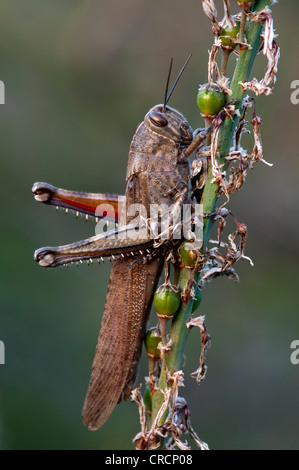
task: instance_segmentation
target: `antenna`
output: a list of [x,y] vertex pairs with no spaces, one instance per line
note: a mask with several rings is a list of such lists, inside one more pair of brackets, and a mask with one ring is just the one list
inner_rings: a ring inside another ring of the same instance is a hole
[[167,98],[169,83],[172,69],[173,61],[173,57],[171,57],[169,69],[167,81],[166,86],[164,98],[164,102],[163,111],[165,111],[166,105],[168,100]]
[[169,72],[166,89],[165,93],[164,104],[164,111],[166,106],[178,82],[188,63],[192,56],[192,54],[190,54],[182,68],[177,77],[167,97],[167,94],[170,77],[172,67],[173,59],[172,57],[171,60]]

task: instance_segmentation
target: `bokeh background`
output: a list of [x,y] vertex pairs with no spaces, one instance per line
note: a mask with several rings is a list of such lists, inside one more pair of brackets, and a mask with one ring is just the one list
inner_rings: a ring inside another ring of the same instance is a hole
[[[140,430],[136,404],[120,403],[102,430],[91,433],[81,423],[81,414],[102,313],[109,274],[108,265],[51,270],[42,270],[33,260],[33,251],[40,246],[64,244],[94,235],[94,224],[34,202],[30,189],[35,181],[45,181],[60,187],[85,191],[123,193],[129,144],[137,126],[148,109],[162,100],[170,57],[174,56],[174,74],[192,51],[193,57],[169,104],[182,111],[194,128],[203,126],[196,104],[197,86],[207,81],[207,60],[212,38],[209,22],[203,13],[200,0],[126,0],[63,0],[12,0],[0,2],[0,78],[6,86],[6,104],[0,107],[1,215],[1,297],[0,338],[6,346],[6,364],[0,366],[0,449],[133,449],[132,438]],[[206,380],[199,388],[189,374],[197,368],[199,353],[199,332],[192,329],[186,351],[185,388],[180,391],[189,403],[193,427],[212,449],[299,449],[299,367],[290,363],[291,342],[299,338],[298,283],[298,124],[299,106],[290,104],[291,82],[299,78],[296,37],[299,9],[297,0],[290,0],[273,6],[281,53],[278,79],[273,96],[258,98],[258,113],[263,119],[264,158],[275,165],[271,168],[258,164],[248,175],[246,185],[232,197],[230,207],[239,221],[248,223],[249,235],[246,254],[254,259],[254,268],[244,261],[237,266],[241,282],[233,285],[226,279],[218,279],[207,285],[201,306],[213,342],[207,357],[208,371]],[[260,56],[252,75],[262,76],[265,64]],[[148,366],[143,358],[137,383],[142,382]],[[220,18],[222,13],[222,2],[218,2]]]

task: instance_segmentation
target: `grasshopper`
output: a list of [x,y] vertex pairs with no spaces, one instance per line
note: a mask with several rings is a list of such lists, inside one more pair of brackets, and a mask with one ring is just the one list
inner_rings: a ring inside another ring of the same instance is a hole
[[[163,104],[156,105],[149,110],[134,134],[130,147],[126,179],[127,183],[125,196],[84,193],[64,190],[45,183],[35,183],[32,189],[36,201],[51,205],[59,206],[99,218],[105,217],[119,223],[117,228],[78,242],[62,246],[41,248],[35,252],[34,259],[43,267],[54,267],[73,262],[91,262],[95,259],[102,260],[106,257],[112,257],[112,265],[106,301],[88,389],[83,409],[83,422],[91,430],[95,430],[102,426],[122,397],[126,400],[129,396],[134,384],[142,348],[142,344],[154,294],[162,271],[167,250],[173,248],[175,241],[171,239],[156,245],[148,230],[142,231],[136,237],[136,226],[133,222],[133,218],[125,208],[141,203],[146,211],[146,220],[150,221],[150,205],[155,204],[165,204],[171,207],[172,216],[181,211],[183,204],[189,200],[189,157],[199,146],[207,135],[207,131],[193,131],[183,115],[167,105],[174,88],[189,60],[190,55],[169,93],[168,88],[172,65],[171,61]],[[103,205],[109,204],[110,210],[96,211]],[[126,237],[121,236],[125,231]]]

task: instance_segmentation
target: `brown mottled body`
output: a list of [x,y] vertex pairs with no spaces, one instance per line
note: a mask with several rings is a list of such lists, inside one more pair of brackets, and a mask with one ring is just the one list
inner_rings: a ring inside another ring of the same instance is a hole
[[[145,328],[150,311],[153,296],[163,265],[163,259],[159,253],[151,260],[136,263],[130,268],[131,260],[118,259],[113,262],[111,272],[104,313],[93,365],[91,377],[83,410],[83,421],[91,429],[98,429],[106,420],[123,394],[125,399],[129,396],[135,381]],[[136,203],[141,204],[146,208],[148,218],[150,214],[150,204],[166,204],[171,205],[176,202],[176,196],[181,193],[176,188],[187,187],[188,183],[189,167],[188,163],[177,164],[178,156],[181,149],[180,141],[176,142],[155,132],[144,122],[138,128],[131,143],[127,173],[127,187],[125,196],[127,208]],[[130,222],[130,218],[123,214],[120,225],[126,225]],[[184,200],[188,196],[186,191]]]
[[[88,389],[83,410],[83,421],[92,430],[99,428],[106,420],[123,394],[124,398],[128,398],[135,381],[146,324],[151,307],[152,299],[164,262],[165,245],[153,251],[153,241],[149,237],[132,240],[116,240],[109,232],[83,241],[60,247],[47,247],[36,251],[35,258],[43,267],[56,266],[77,260],[98,258],[112,255],[114,259],[112,266],[106,302]],[[181,210],[183,204],[188,198],[189,165],[186,161],[192,149],[203,140],[204,136],[197,136],[193,139],[192,129],[182,115],[175,110],[164,105],[157,105],[148,112],[134,135],[130,148],[127,172],[126,204],[121,215],[120,226],[113,235],[119,233],[135,217],[127,215],[127,209],[133,204],[142,204],[146,209],[147,218],[150,218],[150,204],[173,204],[173,211]],[[34,187],[37,200],[44,203],[42,185],[36,183]],[[144,258],[143,248],[152,254]],[[89,197],[84,192],[84,203]]]

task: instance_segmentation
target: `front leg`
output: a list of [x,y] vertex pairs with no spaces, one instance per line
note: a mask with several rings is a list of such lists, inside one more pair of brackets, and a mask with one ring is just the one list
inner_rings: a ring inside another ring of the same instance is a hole
[[182,151],[179,160],[179,162],[184,162],[188,160],[188,159],[192,154],[201,144],[209,135],[212,131],[213,129],[213,125],[208,128],[209,129],[203,130],[201,131],[196,134],[191,144],[186,148]]
[[[158,213],[153,213],[154,217],[151,223],[152,234],[154,234],[153,238],[155,238],[155,246],[159,246],[166,240],[182,239],[182,224],[184,220],[182,222],[182,210],[184,202],[187,200],[188,186],[182,181],[177,184],[175,188],[169,191],[169,196],[175,201],[172,205],[164,207],[164,204],[153,207],[153,211],[158,208]],[[160,223],[154,225],[153,222],[159,219],[160,216]]]
[[59,188],[46,183],[37,182],[33,185],[32,190],[36,201],[46,204],[65,208],[67,212],[70,209],[76,211],[77,214],[82,213],[98,218],[102,218],[104,217],[117,223],[120,217],[123,206],[126,197],[113,194],[87,193],[75,191],[71,191]]
[[171,237],[172,239],[175,228],[175,224],[177,220],[181,220],[182,210],[183,204],[186,200],[186,199],[188,192],[188,188],[186,184],[182,182],[177,188],[177,192],[175,196],[175,201],[176,201],[171,210],[170,215],[170,239]]

